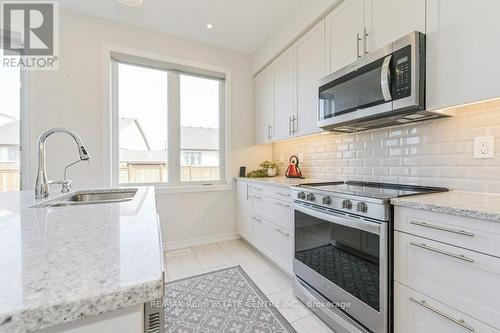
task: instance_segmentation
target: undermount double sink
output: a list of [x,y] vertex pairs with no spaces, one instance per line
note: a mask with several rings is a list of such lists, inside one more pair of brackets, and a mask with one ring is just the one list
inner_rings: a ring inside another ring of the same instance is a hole
[[67,195],[42,202],[33,206],[33,208],[53,207],[70,206],[82,205],[125,202],[132,200],[137,192],[138,188],[132,188],[128,189],[114,189],[92,190],[85,190],[73,192]]

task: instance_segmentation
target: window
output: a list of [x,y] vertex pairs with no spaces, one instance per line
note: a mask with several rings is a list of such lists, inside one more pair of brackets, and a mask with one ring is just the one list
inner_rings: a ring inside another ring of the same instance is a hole
[[[21,85],[21,71],[19,67],[8,67],[0,66],[0,149],[0,191],[18,191],[21,187]],[[3,58],[4,54],[2,49],[0,49],[1,58]]]
[[202,154],[202,152],[189,152],[183,151],[183,165],[186,166],[196,165],[200,165],[202,164],[201,160]]
[[113,179],[116,184],[151,184],[170,186],[220,184],[225,183],[225,109],[224,104],[225,74],[205,71],[200,69],[119,54],[112,53],[112,92],[114,129],[117,133],[112,134],[116,141],[113,154],[117,160],[113,164]]
[[168,86],[167,73],[159,70],[118,63],[118,70],[119,147],[119,177],[120,183],[160,183],[168,181],[168,161],[167,157],[168,139],[168,122],[167,118],[168,106],[167,94]]

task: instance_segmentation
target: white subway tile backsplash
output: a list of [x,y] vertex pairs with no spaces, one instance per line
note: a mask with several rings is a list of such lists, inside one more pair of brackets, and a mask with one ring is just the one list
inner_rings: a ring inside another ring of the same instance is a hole
[[[440,186],[461,190],[500,193],[500,99],[457,108],[455,117],[442,119],[396,127],[351,134],[342,134],[328,133],[279,142],[273,144],[273,160],[279,163],[281,155],[285,156],[285,161],[291,155],[303,154],[304,160],[300,163],[304,176],[309,178],[339,180],[345,179]],[[495,135],[496,154],[494,159],[484,160],[473,159],[473,137]],[[286,168],[286,163],[282,165],[282,173]]]

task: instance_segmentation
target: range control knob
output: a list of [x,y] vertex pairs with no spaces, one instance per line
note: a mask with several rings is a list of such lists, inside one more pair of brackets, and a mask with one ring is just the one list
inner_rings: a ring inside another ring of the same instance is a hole
[[306,197],[306,200],[310,201],[314,201],[315,199],[315,198],[314,194],[310,193],[308,193]]
[[328,205],[330,205],[332,202],[332,200],[330,196],[326,195],[327,196],[324,196],[322,200],[323,204]]
[[367,213],[368,209],[368,207],[366,203],[364,202],[359,202],[357,206],[357,210],[362,213]]
[[297,195],[298,199],[300,199],[304,200],[306,198],[306,194],[303,192],[299,192]]
[[350,209],[348,210],[352,209],[352,202],[350,200],[346,199],[344,201],[343,199],[342,206],[345,209]]

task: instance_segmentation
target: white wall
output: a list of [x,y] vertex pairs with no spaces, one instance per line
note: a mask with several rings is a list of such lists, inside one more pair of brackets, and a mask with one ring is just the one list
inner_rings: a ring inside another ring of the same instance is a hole
[[314,25],[319,19],[323,17],[344,0],[309,0],[302,2],[297,11],[287,19],[283,25],[274,31],[272,35],[257,49],[252,58],[252,69],[254,74],[259,71],[278,55],[292,44],[296,40]]
[[[74,188],[86,188],[108,186],[104,183],[103,162],[110,156],[103,156],[103,117],[109,111],[104,108],[103,65],[103,44],[110,44],[222,67],[230,68],[232,73],[231,155],[232,161],[230,168],[233,176],[237,175],[240,164],[251,168],[256,167],[258,161],[271,158],[271,146],[253,146],[253,82],[250,56],[185,40],[159,33],[61,10],[60,23],[60,62],[58,71],[34,72],[29,74],[28,88],[29,136],[26,147],[31,158],[27,162],[30,181],[26,189],[32,189],[36,164],[36,139],[44,130],[58,126],[67,127],[76,131],[82,138],[92,156],[91,164],[81,163],[70,169],[69,178],[73,180]],[[169,242],[235,232],[234,190],[229,191],[186,194],[158,194],[157,199],[165,240]],[[63,166],[77,159],[77,153],[72,141],[61,133],[47,139],[47,165],[49,178],[57,179],[62,177]]]

